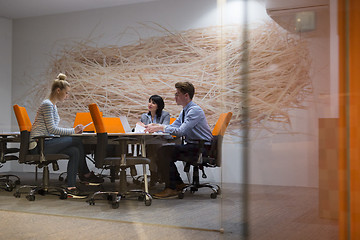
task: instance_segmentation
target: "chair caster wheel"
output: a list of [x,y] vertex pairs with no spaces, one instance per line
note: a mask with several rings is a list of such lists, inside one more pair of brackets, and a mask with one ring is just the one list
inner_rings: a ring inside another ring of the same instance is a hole
[[11,192],[14,188],[14,186],[12,182],[10,182],[6,184],[5,190],[9,192]]
[[44,196],[46,192],[45,191],[44,189],[39,189],[38,192],[38,194],[42,195],[43,196]]
[[67,197],[67,193],[61,193],[60,195],[60,199],[65,200],[63,199],[67,199],[68,195]]
[[35,201],[35,195],[27,195],[26,198],[28,201]]
[[112,208],[115,209],[119,208],[119,202],[113,202],[112,204]]
[[178,198],[181,199],[185,198],[184,197],[184,192],[183,194],[182,192],[178,194]]
[[150,206],[152,204],[152,200],[150,199],[146,199],[148,200],[145,200],[144,204],[145,202],[145,206]]
[[91,200],[88,200],[89,205],[95,205],[95,203],[94,199],[89,199]]
[[217,197],[217,193],[214,192],[210,194],[211,199],[216,199]]
[[21,195],[19,192],[15,192],[14,195],[15,198],[20,198],[20,194]]

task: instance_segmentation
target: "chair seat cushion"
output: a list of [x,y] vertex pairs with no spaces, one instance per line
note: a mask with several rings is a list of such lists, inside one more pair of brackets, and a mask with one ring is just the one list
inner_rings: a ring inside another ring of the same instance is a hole
[[5,154],[11,153],[15,153],[19,152],[19,148],[8,148],[6,149],[5,150]]

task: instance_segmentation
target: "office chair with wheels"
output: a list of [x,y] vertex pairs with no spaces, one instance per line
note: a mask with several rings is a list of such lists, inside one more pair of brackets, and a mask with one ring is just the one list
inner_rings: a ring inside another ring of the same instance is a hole
[[[0,168],[4,166],[2,165],[9,161],[18,160],[18,156],[14,154],[19,153],[19,148],[11,147],[10,149],[8,146],[9,143],[19,142],[19,138],[18,134],[7,133],[2,133],[0,139]],[[18,185],[20,184],[20,179],[18,176],[11,174],[2,173],[1,175],[0,173],[0,188],[10,192]]]
[[[137,193],[138,199],[140,201],[144,201],[146,206],[151,206],[152,198],[148,191],[146,168],[146,164],[150,163],[150,159],[143,157],[139,157],[127,156],[127,146],[131,143],[137,143],[137,139],[133,137],[118,136],[110,137],[107,135],[112,131],[111,123],[109,126],[109,119],[101,117],[99,109],[96,104],[90,104],[89,109],[95,126],[97,138],[97,143],[95,153],[95,166],[98,168],[109,168],[111,172],[115,172],[120,171],[119,191],[99,191],[93,194],[88,201],[90,205],[95,205],[95,197],[99,195],[105,195],[111,203],[113,208],[118,208],[121,199],[134,193]],[[126,169],[140,164],[143,166],[144,184],[145,190],[127,190]],[[116,132],[117,133],[124,133],[123,128]],[[107,153],[111,151],[111,154]],[[141,155],[145,157],[145,154]]]
[[187,162],[184,168],[184,172],[188,173],[191,166],[193,167],[193,175],[192,184],[184,187],[178,196],[181,200],[184,196],[184,193],[188,190],[193,193],[204,187],[212,189],[213,192],[211,193],[210,197],[214,199],[218,197],[216,196],[222,193],[219,185],[215,184],[205,183],[200,183],[199,176],[199,170],[203,171],[202,172],[202,178],[207,178],[205,171],[205,167],[210,167],[214,168],[217,167],[221,167],[222,147],[223,137],[225,133],[227,127],[232,117],[232,112],[222,113],[219,118],[212,132],[213,138],[211,144],[208,148],[207,155],[203,155],[203,151],[206,146],[205,141],[200,140],[198,144],[199,144],[198,160],[192,163]]
[[49,166],[51,163],[54,171],[60,170],[57,161],[62,159],[67,160],[69,159],[68,155],[62,154],[44,154],[44,143],[46,138],[52,138],[49,136],[42,136],[36,137],[37,143],[39,147],[39,153],[33,154],[29,151],[30,137],[30,132],[32,127],[30,119],[25,108],[18,105],[13,106],[20,131],[20,140],[19,163],[35,165],[40,168],[43,168],[43,174],[42,185],[24,185],[19,187],[14,194],[16,198],[20,197],[22,188],[30,188],[30,193],[25,197],[30,201],[34,201],[36,193],[43,195],[47,194],[60,193],[60,199],[67,199],[67,194],[65,189],[60,187],[54,186],[49,185]]

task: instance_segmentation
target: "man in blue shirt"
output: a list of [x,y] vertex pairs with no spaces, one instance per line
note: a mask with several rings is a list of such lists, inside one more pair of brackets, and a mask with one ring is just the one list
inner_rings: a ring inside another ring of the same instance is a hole
[[212,141],[212,134],[206,119],[204,111],[196,104],[192,101],[195,91],[194,85],[189,82],[179,82],[175,84],[176,91],[175,96],[175,100],[177,104],[183,106],[183,109],[178,118],[170,125],[148,124],[150,125],[145,126],[147,132],[154,132],[163,131],[179,137],[184,137],[184,144],[178,145],[166,145],[160,148],[158,152],[158,166],[160,174],[164,179],[165,185],[165,190],[154,195],[155,198],[167,198],[176,197],[184,184],[176,167],[175,162],[179,160],[187,162],[193,162],[197,161],[198,149],[198,140],[204,140],[208,142]]

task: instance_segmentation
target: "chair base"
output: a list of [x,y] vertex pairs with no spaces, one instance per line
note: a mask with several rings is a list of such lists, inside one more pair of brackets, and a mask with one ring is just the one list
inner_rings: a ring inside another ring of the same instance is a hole
[[[43,168],[42,185],[24,185],[19,187],[14,194],[15,198],[20,198],[22,189],[30,188],[29,194],[25,197],[30,201],[34,201],[35,199],[35,194],[46,195],[44,194],[49,194],[56,195],[60,196],[60,199],[67,199],[67,194],[65,189],[61,187],[53,186],[49,185],[49,169],[48,165],[44,165]],[[37,172],[36,175],[37,177]],[[55,194],[58,193],[60,194]]]
[[152,198],[150,194],[142,190],[129,190],[129,191],[125,193],[121,193],[116,191],[99,191],[94,193],[87,201],[90,205],[95,205],[95,201],[97,196],[101,196],[105,197],[112,206],[113,210],[119,207],[120,200],[124,199],[128,196],[130,197],[135,195],[133,194],[137,194],[138,198],[138,201],[144,201],[145,206],[150,206],[152,202]]
[[19,187],[14,194],[14,195],[16,198],[20,198],[21,194],[21,190],[30,188],[30,191],[29,191],[27,196],[25,197],[30,201],[34,201],[35,199],[35,194],[45,195],[47,194],[58,195],[60,199],[67,199],[67,194],[65,189],[60,187],[52,186],[46,186],[48,187],[40,186],[28,185],[24,185],[20,187]]
[[193,183],[183,188],[180,192],[178,196],[181,199],[185,198],[184,197],[184,193],[187,191],[191,191],[189,192],[193,194],[201,188],[210,188],[212,191],[211,195],[210,193],[210,198],[215,199],[218,197],[216,196],[221,194],[221,190],[219,185],[215,184],[205,183],[198,184],[200,183]]
[[146,166],[147,165],[143,164],[144,179],[146,179],[144,182],[144,190],[127,190],[127,185],[128,183],[126,177],[126,169],[129,167],[120,167],[119,186],[120,191],[99,191],[94,193],[87,202],[91,205],[95,205],[95,197],[99,195],[105,195],[108,201],[112,203],[112,208],[117,208],[119,207],[119,203],[122,198],[126,198],[126,196],[130,196],[136,194],[138,195],[138,200],[140,201],[144,201],[145,206],[150,206],[152,202],[152,198],[150,194],[148,192],[148,184],[146,172]]
[[[218,197],[216,196],[221,194],[221,190],[219,185],[215,184],[205,183],[200,183],[199,170],[201,169],[203,173],[201,178],[207,178],[207,177],[203,168],[203,166],[195,165],[193,167],[193,179],[192,184],[190,184],[184,187],[183,188],[180,192],[178,196],[180,199],[184,198],[184,193],[189,190],[192,194],[199,190],[201,188],[209,188],[213,191],[210,195],[210,198],[215,199]],[[189,173],[189,171],[190,165],[185,164],[184,172]]]

